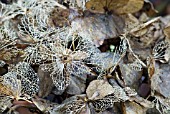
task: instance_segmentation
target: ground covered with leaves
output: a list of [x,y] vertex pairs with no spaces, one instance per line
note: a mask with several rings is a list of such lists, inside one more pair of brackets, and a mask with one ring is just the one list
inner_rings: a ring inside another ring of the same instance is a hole
[[1,0],[0,5],[0,113],[3,114],[170,114],[170,72],[170,16],[160,17],[153,17],[157,12],[148,0]]

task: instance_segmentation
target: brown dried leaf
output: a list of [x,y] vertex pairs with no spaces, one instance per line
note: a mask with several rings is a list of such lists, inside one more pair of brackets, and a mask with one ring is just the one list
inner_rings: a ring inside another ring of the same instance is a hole
[[165,27],[163,31],[164,31],[164,33],[169,40],[170,40],[170,25],[166,27]]
[[14,47],[10,48],[6,49],[8,48],[4,48],[4,49],[0,51],[0,59],[5,61],[7,64],[16,63],[17,63],[23,60],[23,58],[21,56],[24,54],[22,50],[20,49],[15,48],[17,47]]
[[146,114],[146,108],[145,108],[134,102],[126,102],[125,104],[124,102],[122,109],[123,107],[123,114]]
[[91,11],[94,12],[101,13],[105,13],[107,11],[112,11],[117,13],[118,14],[123,14],[134,13],[138,11],[143,7],[144,1],[145,0],[90,0],[90,1],[86,3],[86,8]]
[[66,90],[67,93],[72,95],[76,95],[77,94],[78,95],[84,92],[86,87],[85,83],[86,85],[86,75],[81,75],[82,77],[75,76],[71,76],[70,79],[70,83]]
[[157,13],[159,12],[155,9],[154,8],[153,4],[151,4],[153,3],[148,0],[144,0],[144,4],[142,10],[149,16],[153,16]]
[[130,31],[132,29],[136,27],[140,24],[139,20],[134,16],[132,14],[128,14],[126,15],[122,15],[122,16],[125,21],[125,29],[126,31]]
[[[160,17],[155,18],[145,23],[147,23],[139,24],[139,25],[130,31],[131,34],[133,34],[134,36],[138,37],[138,36],[144,35],[146,33],[146,31],[148,31],[149,26],[150,27],[152,24],[160,21]],[[145,32],[143,32],[144,31],[144,29],[147,29],[147,30],[145,30]],[[142,32],[142,33],[141,32]],[[142,33],[143,33],[143,34]]]
[[54,87],[52,79],[50,77],[50,73],[48,72],[44,72],[40,67],[38,70],[39,81],[40,79],[39,89],[38,96],[42,98],[46,97],[48,95],[50,95],[48,94],[52,91],[53,85]]
[[[106,81],[102,80],[95,80],[91,82],[87,88],[86,91],[87,96],[89,99],[94,97],[94,100],[101,99],[106,96],[115,92],[115,91],[111,85]],[[96,94],[97,94],[95,98],[94,95]]]
[[19,114],[35,114],[31,112],[30,112],[28,108],[23,107],[19,107],[18,109],[17,107],[17,112],[19,112]]
[[61,27],[69,25],[69,21],[68,18],[70,14],[69,10],[68,9],[56,8],[51,12],[51,13],[50,17],[49,22],[51,26]]
[[151,89],[155,91],[160,93],[161,94],[165,97],[170,97],[170,90],[169,92],[170,88],[170,80],[169,82],[170,78],[170,73],[169,75],[170,68],[170,64],[156,64],[155,67],[155,72],[151,78]]
[[108,15],[108,16],[101,14],[86,14],[88,15],[83,18],[76,18],[76,19],[72,21],[71,25],[75,32],[78,32],[80,35],[90,39],[91,40],[97,45],[95,46],[99,46],[103,44],[105,38],[106,39],[113,38],[119,35],[123,32],[124,22],[124,21],[121,17],[114,15]]
[[129,87],[137,88],[139,83],[138,81],[142,76],[142,71],[137,71],[130,69],[131,68],[127,65],[122,63],[121,65],[120,63],[120,68],[123,79],[124,77],[124,81],[126,85],[127,86],[131,86]]

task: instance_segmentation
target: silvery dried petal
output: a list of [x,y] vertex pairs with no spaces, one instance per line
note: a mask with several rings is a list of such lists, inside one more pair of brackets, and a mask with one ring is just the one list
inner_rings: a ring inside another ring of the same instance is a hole
[[22,94],[26,94],[30,96],[32,96],[36,94],[38,92],[39,88],[39,79],[37,75],[28,63],[24,62],[21,62],[17,64],[16,67],[17,77],[20,81],[21,79],[21,90]]

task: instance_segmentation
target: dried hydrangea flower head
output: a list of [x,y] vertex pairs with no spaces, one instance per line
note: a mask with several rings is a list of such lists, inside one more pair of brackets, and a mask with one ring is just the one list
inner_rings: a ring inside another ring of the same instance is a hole
[[[62,39],[60,39],[56,40],[55,45],[54,43],[51,47],[52,55],[52,62],[51,64],[47,64],[41,65],[41,67],[44,71],[45,70],[49,68],[50,65],[51,67],[52,73],[50,74],[56,87],[60,90],[64,90],[69,84],[69,79],[71,75],[80,75],[84,73],[88,73],[90,72],[88,67],[85,64],[84,60],[89,57],[90,53],[91,52],[85,51],[90,47],[87,42],[88,41],[83,40],[82,37],[75,35],[71,35],[70,37],[70,34],[66,35],[64,35],[59,34],[59,38],[62,38]],[[63,36],[66,38],[63,41]]]

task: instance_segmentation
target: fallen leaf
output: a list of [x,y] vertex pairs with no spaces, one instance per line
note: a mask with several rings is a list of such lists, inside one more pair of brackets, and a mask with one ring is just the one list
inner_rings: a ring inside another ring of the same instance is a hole
[[86,90],[87,97],[90,99],[91,98],[95,95],[93,94],[97,94],[94,98],[94,100],[99,99],[101,99],[106,96],[115,92],[115,91],[111,85],[106,81],[102,80],[95,80],[91,82],[90,83]]
[[134,102],[126,102],[125,104],[124,102],[122,109],[123,107],[123,114],[146,114],[146,111],[147,109]]
[[118,14],[123,14],[134,13],[138,11],[143,7],[144,1],[145,0],[118,0],[120,1],[114,0],[90,0],[90,1],[86,3],[86,8],[91,11],[94,12],[100,13],[104,13],[108,11],[115,12]]
[[107,16],[103,14],[89,14],[83,18],[77,18],[71,22],[71,26],[75,29],[72,31],[79,32],[77,33],[81,35],[79,36],[83,36],[88,39],[94,42],[94,44],[98,47],[103,44],[104,40],[105,39],[114,38],[121,34],[123,31],[124,24],[124,20],[120,17],[115,15],[109,15]]
[[48,72],[43,71],[39,66],[38,72],[39,80],[40,80],[39,89],[38,96],[42,98],[46,97],[52,90],[52,88],[55,86],[52,84],[53,82],[51,78],[48,77],[50,77],[50,73]]

